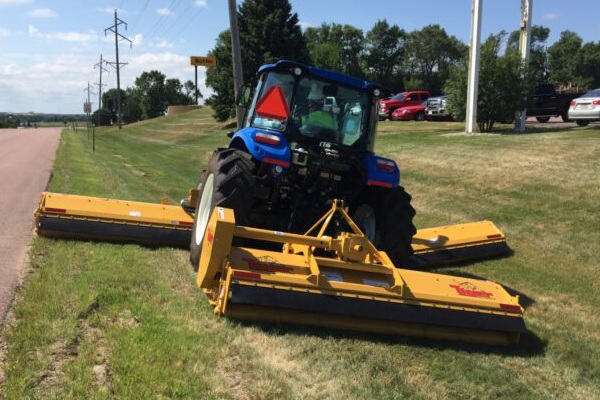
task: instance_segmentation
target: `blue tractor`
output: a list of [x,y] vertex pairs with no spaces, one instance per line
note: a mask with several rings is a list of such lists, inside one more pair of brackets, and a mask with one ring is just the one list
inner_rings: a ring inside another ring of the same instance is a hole
[[236,132],[231,132],[229,147],[216,149],[197,182],[198,199],[195,203],[195,216],[191,242],[190,262],[197,269],[205,230],[212,209],[216,206],[234,209],[237,223],[241,225],[303,234],[330,208],[333,199],[343,199],[353,219],[379,250],[385,251],[397,267],[402,266],[412,254],[411,241],[416,231],[413,221],[415,210],[410,204],[411,198],[400,184],[400,170],[393,160],[373,154],[378,118],[378,101],[389,93],[386,88],[369,82],[330,71],[283,60],[276,63],[262,66],[257,73],[257,84],[243,90],[240,102],[246,109],[243,127]]

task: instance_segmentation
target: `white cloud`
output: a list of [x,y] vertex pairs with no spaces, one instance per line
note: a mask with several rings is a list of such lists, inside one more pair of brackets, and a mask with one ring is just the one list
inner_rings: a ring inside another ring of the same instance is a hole
[[11,34],[10,33],[7,29],[0,27],[0,38],[7,37]]
[[168,52],[163,53],[144,53],[130,57],[129,64],[133,69],[140,68],[147,68],[152,65],[152,69],[156,69],[160,70],[164,69],[183,68],[187,68],[189,65],[189,57]]
[[167,8],[161,8],[156,10],[157,14],[157,15],[162,16],[168,16],[172,15],[172,12]]
[[[44,54],[4,53],[0,61],[0,110],[18,112],[27,111],[55,113],[81,113],[84,94],[83,90],[87,82],[98,82],[98,70],[91,67],[96,60],[87,53],[75,52],[73,46],[78,46],[82,43],[73,43],[69,52],[50,55]],[[140,54],[125,54],[120,61],[129,63],[121,69],[121,85],[123,89],[134,85],[135,80],[143,71],[159,70],[169,78],[177,78],[183,82],[194,79],[194,70],[189,64],[189,56],[167,52],[147,52]],[[209,96],[212,92],[205,86],[205,69],[201,67],[198,71],[198,87],[204,95]],[[107,84],[104,91],[116,87],[116,75],[112,72],[105,76],[103,82]],[[97,95],[92,100],[94,110],[97,106]],[[60,85],[51,85],[47,82],[60,82]]]
[[40,18],[53,18],[57,16],[56,12],[48,8],[38,8],[40,9],[35,9],[28,13],[29,17]]
[[35,27],[33,25],[29,25],[28,30],[29,37],[44,39],[51,41],[57,40],[61,41],[72,42],[87,43],[93,41],[97,39],[97,35],[95,31],[91,30],[87,33],[71,32],[44,33],[40,31]]
[[194,5],[197,7],[203,8],[208,6],[208,1],[206,0],[195,0]]
[[165,49],[172,48],[173,46],[173,44],[165,40],[163,40],[159,42],[154,44],[153,46],[158,48]]
[[0,0],[0,6],[5,5],[7,5],[22,4],[30,3],[34,0]]
[[[8,55],[8,57],[3,57],[5,65],[0,65],[0,90],[3,94],[0,98],[0,109],[18,112],[31,110],[37,112],[81,113],[83,88],[86,82],[94,78],[93,71],[90,67],[90,59],[88,55],[68,53],[47,56],[29,55],[29,59],[21,59],[19,54]],[[52,85],[47,82],[60,82],[60,85]]]
[[542,18],[546,20],[555,20],[560,18],[560,14],[556,13],[547,13],[543,15]]
[[128,38],[132,41],[132,45],[141,45],[143,42],[143,34],[139,33],[137,34],[136,34],[132,37],[130,37]]
[[98,8],[97,10],[101,12],[112,14],[114,14],[115,10],[116,10],[118,14],[122,14],[125,15],[129,13],[125,10],[115,7],[105,7],[103,8]]

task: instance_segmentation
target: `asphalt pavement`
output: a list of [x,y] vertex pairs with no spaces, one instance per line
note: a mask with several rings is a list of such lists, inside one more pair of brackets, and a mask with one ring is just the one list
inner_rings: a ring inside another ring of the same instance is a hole
[[28,245],[32,237],[33,227],[33,213],[39,201],[40,193],[46,189],[50,176],[54,159],[60,136],[61,128],[28,128],[26,129],[0,129],[0,327],[4,324],[5,319],[24,268]]

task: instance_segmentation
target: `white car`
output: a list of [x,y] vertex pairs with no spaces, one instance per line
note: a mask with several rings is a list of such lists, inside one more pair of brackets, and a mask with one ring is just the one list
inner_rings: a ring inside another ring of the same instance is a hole
[[575,99],[571,102],[568,114],[569,119],[575,121],[580,126],[587,126],[589,122],[600,121],[600,89],[595,89],[586,93],[580,97]]

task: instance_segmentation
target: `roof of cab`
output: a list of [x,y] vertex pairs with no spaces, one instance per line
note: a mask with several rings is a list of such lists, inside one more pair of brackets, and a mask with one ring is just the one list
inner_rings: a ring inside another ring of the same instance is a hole
[[260,67],[257,73],[259,75],[271,70],[283,70],[298,67],[307,73],[312,77],[319,78],[355,88],[364,90],[377,88],[384,92],[390,92],[386,87],[353,77],[332,71],[305,65],[297,62],[286,60],[281,60],[273,64],[267,64]]

